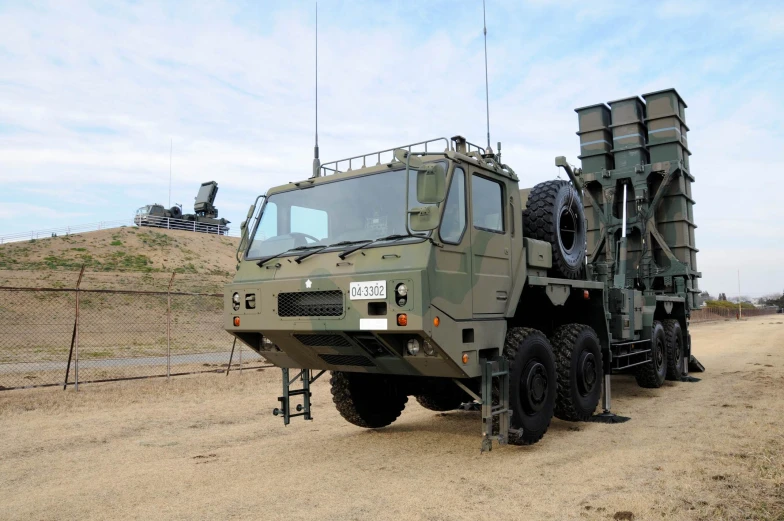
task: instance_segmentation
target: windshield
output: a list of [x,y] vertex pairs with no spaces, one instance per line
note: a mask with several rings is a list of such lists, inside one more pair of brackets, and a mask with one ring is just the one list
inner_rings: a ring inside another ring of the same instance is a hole
[[[246,257],[250,259],[280,254],[295,248],[361,241],[369,241],[393,235],[407,235],[405,204],[405,169],[347,179],[275,194],[268,197]],[[416,200],[416,170],[410,169],[408,208],[424,206]],[[428,233],[417,232],[416,237],[427,237]]]

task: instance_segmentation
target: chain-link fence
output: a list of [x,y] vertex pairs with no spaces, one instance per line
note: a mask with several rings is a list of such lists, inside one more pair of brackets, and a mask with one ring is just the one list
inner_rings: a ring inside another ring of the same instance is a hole
[[774,307],[756,308],[745,308],[739,311],[737,307],[732,308],[710,307],[706,307],[691,311],[690,323],[744,318],[776,314],[778,309]]
[[[168,273],[168,285],[164,290],[95,288],[109,283],[109,276],[90,274],[89,285],[80,279],[75,288],[0,286],[0,389],[53,385],[78,385],[78,383],[225,371],[231,366],[233,370],[268,366],[263,358],[232,338],[222,327],[222,293],[176,291],[172,288],[175,277]],[[118,274],[113,274],[115,284],[120,280]],[[204,279],[194,280],[205,285]]]

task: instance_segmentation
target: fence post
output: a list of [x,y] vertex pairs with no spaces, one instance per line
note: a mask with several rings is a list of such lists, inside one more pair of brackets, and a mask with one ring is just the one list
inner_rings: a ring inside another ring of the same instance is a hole
[[168,286],[167,295],[167,371],[166,369],[167,380],[170,379],[170,373],[171,359],[170,361],[171,354],[170,350],[171,344],[171,290],[173,282],[176,272],[173,272],[170,279]]
[[242,358],[243,342],[240,342],[239,349],[239,372],[241,376],[243,371]]
[[80,290],[79,290],[85,267],[84,263],[81,267],[75,290],[75,318],[71,345],[68,358],[64,383],[63,390],[67,388],[68,379],[71,362],[75,349],[75,365],[74,369],[75,379],[75,390],[78,390],[78,344],[79,306]]

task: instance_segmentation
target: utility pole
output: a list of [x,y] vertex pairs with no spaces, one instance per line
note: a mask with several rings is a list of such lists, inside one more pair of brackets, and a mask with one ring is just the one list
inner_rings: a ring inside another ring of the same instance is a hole
[[169,186],[168,207],[171,207],[171,195],[172,175],[172,162],[173,142],[173,138],[170,138],[170,171]]
[[738,319],[740,320],[742,317],[741,294],[740,281],[740,271],[738,268]]

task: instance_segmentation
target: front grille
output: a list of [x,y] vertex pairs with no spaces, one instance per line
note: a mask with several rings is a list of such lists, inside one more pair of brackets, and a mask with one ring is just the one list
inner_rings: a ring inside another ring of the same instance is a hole
[[282,317],[291,317],[342,316],[343,312],[343,293],[339,290],[333,290],[331,291],[323,291],[280,293],[278,296],[278,315]]
[[363,356],[355,355],[319,354],[319,356],[326,362],[331,365],[348,366],[370,367],[375,364],[369,359]]
[[294,337],[301,343],[306,346],[313,347],[350,347],[351,345],[349,341],[341,335],[335,334],[294,334]]

